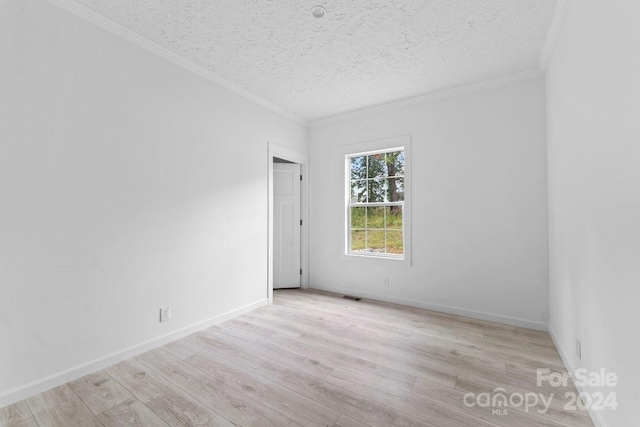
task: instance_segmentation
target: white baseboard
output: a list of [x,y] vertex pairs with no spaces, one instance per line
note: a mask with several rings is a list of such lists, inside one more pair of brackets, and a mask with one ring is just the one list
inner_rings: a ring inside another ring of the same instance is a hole
[[8,391],[0,393],[0,408],[7,406],[34,395],[51,389],[122,361],[181,338],[211,326],[268,304],[268,300],[266,298],[239,308],[191,325],[170,333],[85,363]]
[[546,323],[542,322],[502,315],[473,310],[462,308],[401,298],[361,291],[338,287],[328,286],[312,285],[310,288],[349,295],[403,305],[456,315],[482,320],[543,331],[547,331],[548,327]]
[[[548,330],[553,342],[561,357],[566,367],[569,371],[572,377],[575,378],[576,369],[564,350],[560,345],[558,340],[550,324]],[[602,417],[601,412],[590,409],[588,411],[590,416],[596,427],[607,427]],[[578,392],[589,392],[586,388],[576,385]]]

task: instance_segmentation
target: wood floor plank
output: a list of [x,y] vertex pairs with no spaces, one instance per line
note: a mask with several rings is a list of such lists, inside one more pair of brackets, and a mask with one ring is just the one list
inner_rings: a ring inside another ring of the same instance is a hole
[[91,411],[95,416],[115,406],[134,397],[116,381],[103,371],[98,371],[71,382],[70,381],[69,386]]
[[322,358],[317,357],[319,354],[309,354],[305,355],[289,351],[276,343],[270,342],[262,342],[257,349],[271,360],[277,360],[281,363],[294,369],[301,370],[317,377],[322,378],[330,374],[337,366]]
[[[330,374],[337,366],[312,356],[308,357],[289,350],[276,344],[275,341],[281,338],[286,338],[283,336],[278,336],[274,335],[270,340],[265,340],[257,342],[245,336],[240,335],[236,332],[228,335],[226,330],[220,331],[206,330],[220,341],[226,341],[242,347],[248,351],[256,354],[260,354],[263,358],[270,360],[277,360],[281,363],[296,369],[302,370],[322,378]],[[178,349],[174,349],[172,354],[177,355]],[[173,343],[169,343],[164,347],[169,348]]]
[[152,360],[143,363],[204,404],[215,410],[219,414],[231,422],[239,425],[260,426],[280,426],[289,424],[290,420],[268,407],[262,404],[221,381],[185,364],[182,360],[161,350],[156,350],[158,357]]
[[275,334],[277,331],[274,330],[263,325],[258,325],[247,322],[243,319],[234,319],[225,322],[224,328],[238,329],[241,330],[246,334],[250,335],[257,339],[267,338]]
[[0,409],[0,427],[13,427],[18,424],[29,420],[33,418],[33,417],[25,401],[21,401],[16,403]]
[[[561,427],[561,425],[544,418],[536,416],[535,411],[529,413],[512,408],[508,408],[507,413],[502,415],[494,414],[491,408],[484,408],[477,405],[471,406],[465,404],[465,392],[455,389],[436,387],[423,381],[418,379],[409,397],[419,401],[421,397],[433,400],[450,408],[451,412],[465,413],[472,417],[483,420],[500,427]],[[472,399],[468,401],[474,403]]]
[[519,340],[507,338],[489,338],[465,337],[458,335],[457,341],[461,344],[451,343],[447,344],[453,347],[464,349],[464,351],[474,351],[491,358],[498,360],[507,360],[532,367],[548,368],[556,370],[561,370],[564,368],[562,360],[556,350],[547,347],[536,345],[532,345],[528,340]]
[[305,312],[301,312],[297,309],[297,305],[294,301],[279,300],[274,305],[272,313],[282,318],[296,318],[296,321],[313,328],[313,323],[322,322],[324,331],[332,331],[337,333],[344,328],[355,326],[359,324],[365,324],[391,333],[395,333],[402,336],[409,336],[414,328],[408,325],[402,325],[398,322],[386,319],[388,321],[380,322],[372,322],[372,318],[357,312],[349,311],[342,313],[337,313],[316,305],[305,308]]
[[391,393],[381,390],[361,385],[351,384],[347,381],[343,381],[339,386],[346,390],[351,391],[357,394],[429,423],[440,426],[457,427],[465,427],[471,425],[479,427],[493,427],[493,425],[480,419],[465,411],[451,411],[450,406],[444,405],[436,401],[417,397],[408,392],[398,393]]
[[526,350],[533,350],[537,352],[548,354],[553,356],[557,356],[557,351],[552,341],[550,346],[546,341],[542,344],[538,343],[531,345],[531,342],[525,337],[520,337],[511,333],[499,334],[490,334],[488,335],[483,332],[482,336],[472,336],[462,333],[458,333],[456,340],[466,343],[475,344],[481,347],[485,347],[487,344],[491,344],[500,348],[504,348],[509,350],[528,354]]
[[349,369],[362,370],[389,378],[399,378],[410,376],[420,376],[443,385],[454,384],[456,376],[456,368],[450,364],[446,366],[426,359],[409,361],[405,359],[398,359],[383,353],[356,347],[347,343],[343,345],[320,340],[316,341],[308,336],[302,336],[295,340],[280,339],[276,341],[279,345],[284,346],[290,351],[297,352],[304,355],[316,355],[322,360],[326,360],[339,366],[344,366]]
[[356,420],[343,414],[339,417],[339,418],[334,425],[336,427],[369,427],[369,425]]
[[100,427],[102,425],[86,406],[71,389],[68,385],[65,384],[40,394],[31,397],[26,400],[30,410],[38,424],[42,427]]
[[338,349],[315,345],[311,345],[305,340],[278,339],[271,343],[272,346],[279,346],[284,350],[319,359],[335,366],[344,368],[356,374],[360,373],[386,379],[390,383],[396,383],[399,388],[414,382],[417,375],[424,375],[443,384],[455,384],[455,376],[440,372],[429,372],[418,367],[409,366],[401,362],[393,361],[389,364],[385,363],[390,361],[385,357],[383,364],[367,353],[366,358],[343,351]]
[[338,411],[373,426],[387,427],[392,426],[435,426],[433,424],[417,419],[395,409],[331,384],[299,371],[292,370],[275,362],[269,362],[257,369],[258,373],[268,378]]
[[360,370],[348,369],[342,367],[338,367],[333,370],[329,376],[325,377],[326,381],[337,385],[341,385],[345,382],[363,386],[387,392],[399,396],[404,396],[410,392],[415,382],[416,377],[410,382],[405,382],[393,380],[370,372],[365,372]]
[[224,418],[225,417],[220,416],[215,417],[208,427],[234,427],[237,426]]
[[[533,368],[528,365],[523,365],[516,362],[506,361],[507,369],[507,375],[509,381],[519,385],[520,387],[528,389],[534,389],[538,388],[537,384],[538,380],[538,367]],[[567,392],[572,392],[579,393],[572,382],[568,382],[566,386],[560,385],[557,387],[553,387],[555,393],[563,395]],[[569,376],[569,374],[566,369],[561,369],[559,370],[551,370],[550,372],[558,373]]]
[[[186,348],[193,353],[185,359],[186,363],[234,387],[245,394],[293,420],[306,426],[323,426],[332,425],[340,415],[337,411],[333,410],[291,390],[265,378],[247,369],[193,346]],[[184,346],[189,346],[185,341]],[[184,350],[180,353],[184,355]]]
[[[533,388],[515,381],[507,376],[488,378],[467,373],[459,376],[455,388],[465,392],[478,394],[483,393],[491,393],[496,389],[501,388],[505,390],[505,394],[510,395],[513,393],[524,395],[531,392],[536,393],[542,393],[546,396],[554,396],[544,418],[551,422],[573,427],[591,426],[592,423],[586,411],[568,411],[564,410],[565,400],[563,394],[558,394],[554,387],[546,386]],[[535,410],[544,410],[544,404],[540,402],[532,408]]]
[[113,407],[98,416],[99,420],[103,423],[105,427],[128,427],[126,426],[137,427],[145,426],[154,427],[168,427],[168,424],[163,421],[160,417],[135,398],[132,398]]
[[130,359],[105,369],[109,374],[121,384],[130,390],[133,395],[153,411],[168,424],[175,427],[183,426],[188,427],[202,426],[210,427],[218,425],[225,425],[225,420],[216,412],[189,395],[165,379],[155,372],[134,359]]
[[[39,427],[38,423],[36,422],[34,418],[28,418],[28,419],[20,421],[14,424],[9,425],[9,427]],[[0,427],[5,425],[0,423]]]
[[412,373],[420,372],[420,369],[429,369],[454,374],[460,370],[469,369],[475,372],[479,371],[490,375],[494,373],[506,373],[504,360],[493,358],[480,352],[475,352],[462,347],[457,348],[450,345],[451,341],[431,336],[419,341],[405,339],[403,343],[391,343],[383,339],[374,340],[363,334],[354,333],[347,335],[345,330],[344,334],[331,336],[322,332],[308,333],[301,335],[298,340],[312,341],[324,346],[344,351],[357,356],[381,363],[406,362],[407,368],[412,369]]
[[216,339],[213,335],[203,331],[188,336],[183,339],[210,352],[218,355],[229,360],[232,360],[236,363],[251,369],[255,369],[265,363],[266,359],[256,354],[245,351],[242,347],[225,340]]
[[[264,324],[268,324],[270,328],[282,333],[294,336],[298,336],[306,332],[310,329],[304,325],[300,325],[295,322],[282,322],[280,317],[276,316],[273,310],[265,311],[254,310],[254,311],[244,314],[243,318],[246,322],[257,325]],[[266,308],[272,308],[271,306]]]

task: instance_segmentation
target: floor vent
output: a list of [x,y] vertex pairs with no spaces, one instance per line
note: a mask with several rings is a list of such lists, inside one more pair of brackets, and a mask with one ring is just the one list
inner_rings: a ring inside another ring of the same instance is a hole
[[360,301],[361,299],[362,298],[346,295],[345,294],[342,298],[355,301]]

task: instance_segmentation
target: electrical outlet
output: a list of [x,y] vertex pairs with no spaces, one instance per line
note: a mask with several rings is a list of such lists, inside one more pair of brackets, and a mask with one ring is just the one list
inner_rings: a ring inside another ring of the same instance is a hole
[[171,319],[171,311],[170,307],[160,308],[160,322],[165,322]]
[[577,339],[576,340],[576,354],[579,360],[580,359],[581,361],[581,340]]
[[384,280],[384,286],[385,288],[389,288],[390,286],[390,282],[389,278],[385,277]]

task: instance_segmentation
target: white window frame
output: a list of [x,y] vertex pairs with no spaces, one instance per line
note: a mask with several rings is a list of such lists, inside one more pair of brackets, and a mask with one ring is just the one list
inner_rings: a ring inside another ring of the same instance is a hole
[[[396,137],[341,146],[341,153],[344,157],[344,184],[343,188],[344,196],[344,241],[343,256],[347,259],[356,261],[377,262],[389,262],[395,265],[411,266],[411,192],[412,188],[411,175],[411,139],[409,135]],[[404,184],[403,223],[403,242],[404,255],[393,255],[376,253],[356,252],[350,252],[350,221],[351,173],[350,158],[359,155],[372,154],[403,150],[405,159]]]

